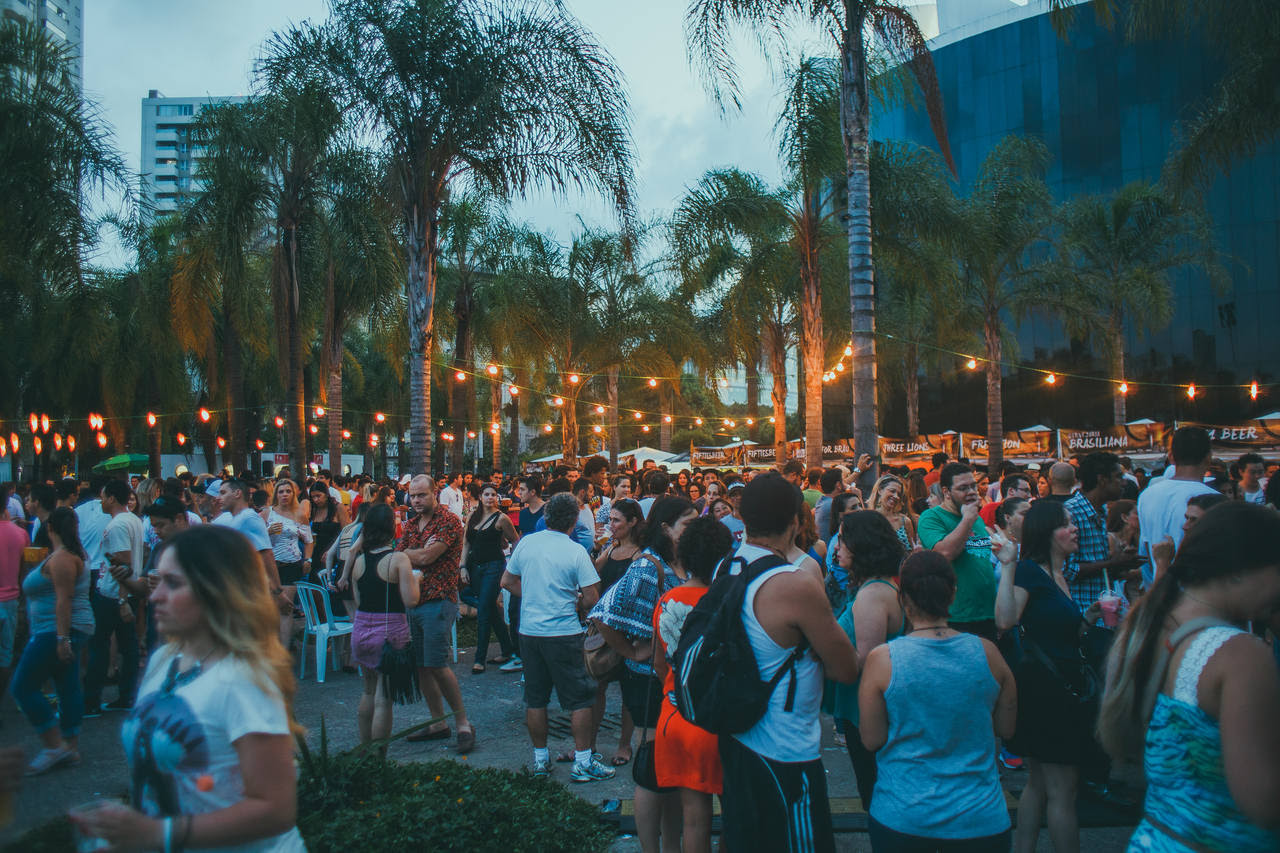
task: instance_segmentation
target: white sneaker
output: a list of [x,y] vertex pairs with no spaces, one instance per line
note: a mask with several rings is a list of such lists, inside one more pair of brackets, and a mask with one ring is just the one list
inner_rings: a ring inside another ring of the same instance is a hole
[[550,759],[541,761],[535,760],[532,770],[532,774],[536,777],[546,777],[550,775],[553,768]]
[[24,775],[31,776],[40,775],[63,763],[75,764],[79,762],[79,756],[78,752],[68,747],[60,748],[46,748],[41,750],[30,763]]
[[521,659],[517,656],[513,656],[505,663],[499,666],[499,672],[518,672],[523,670],[523,665]]
[[606,766],[594,756],[587,762],[574,764],[570,777],[572,782],[588,782],[609,779],[615,776],[616,771],[612,768]]

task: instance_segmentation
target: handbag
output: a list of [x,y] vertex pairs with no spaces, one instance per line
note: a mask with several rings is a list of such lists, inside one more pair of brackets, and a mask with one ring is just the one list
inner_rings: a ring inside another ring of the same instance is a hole
[[[385,692],[394,704],[403,705],[413,704],[422,698],[421,692],[417,676],[417,666],[412,653],[411,642],[398,649],[391,644],[388,637],[384,637],[384,641],[377,670],[381,675]],[[386,587],[386,603],[384,607],[384,635],[389,625],[389,603],[390,583]],[[369,571],[367,555],[364,555],[365,571]],[[373,569],[376,574],[376,563]]]
[[[632,771],[633,781],[639,786],[654,792],[665,792],[673,789],[659,786],[656,776],[656,767],[655,752],[656,740],[647,740],[648,727],[647,723],[642,729],[641,742],[633,754]],[[649,675],[646,690],[645,708],[647,713],[657,675]],[[662,566],[655,564],[657,574],[658,594],[657,599],[661,599],[664,593],[664,575]],[[655,644],[661,641],[656,635],[651,642]]]
[[1059,688],[1064,701],[1079,706],[1093,705],[1099,699],[1101,681],[1095,669],[1079,651],[1079,661],[1062,661],[1055,663],[1024,630],[1021,637],[1022,650],[1026,653],[1019,667],[1037,666],[1046,671]]
[[593,621],[584,637],[583,646],[584,664],[589,675],[601,682],[616,680],[618,676],[617,670],[623,663],[623,656],[609,645]]

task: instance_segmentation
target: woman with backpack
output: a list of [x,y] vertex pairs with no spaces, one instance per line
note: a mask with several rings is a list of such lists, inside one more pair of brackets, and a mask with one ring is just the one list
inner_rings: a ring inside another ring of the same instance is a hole
[[956,850],[1008,851],[1010,843],[1010,821],[996,764],[996,737],[1011,737],[1018,710],[1014,677],[993,642],[949,628],[947,618],[956,590],[956,575],[948,559],[934,550],[914,551],[902,564],[899,580],[902,606],[912,630],[870,652],[859,689],[860,733],[864,748],[876,753],[877,775],[869,818],[869,835],[873,851],[922,850]]
[[589,615],[608,644],[623,656],[626,670],[622,680],[623,699],[636,727],[642,728],[641,742],[633,757],[632,772],[636,785],[634,802],[637,831],[644,853],[659,853],[660,836],[668,838],[673,847],[680,833],[680,801],[675,789],[657,784],[653,751],[664,687],[653,672],[653,617],[659,597],[678,586],[688,577],[675,562],[676,544],[686,526],[698,516],[687,498],[664,496],[655,500],[646,519],[645,546],[624,574],[603,596]]
[[684,720],[670,699],[676,689],[674,676],[666,658],[677,647],[683,620],[706,593],[717,567],[733,548],[733,538],[728,528],[708,515],[691,521],[677,543],[677,563],[687,574],[686,581],[663,595],[654,613],[654,669],[665,685],[654,749],[656,779],[659,786],[679,788],[682,816],[682,842],[680,848],[684,853],[711,853],[712,796],[721,794],[723,789],[723,771],[719,755],[719,737]]

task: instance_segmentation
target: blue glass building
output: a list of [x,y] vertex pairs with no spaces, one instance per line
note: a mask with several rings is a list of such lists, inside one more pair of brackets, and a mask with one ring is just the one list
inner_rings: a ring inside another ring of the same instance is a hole
[[[1099,26],[1089,5],[1079,6],[1067,39],[1059,38],[1041,0],[915,0],[917,15],[932,40],[934,62],[942,90],[950,143],[962,187],[970,184],[990,148],[1009,133],[1042,139],[1052,155],[1047,180],[1058,201],[1081,194],[1106,193],[1134,180],[1156,181],[1169,152],[1177,146],[1177,125],[1197,115],[1220,75],[1220,63],[1199,44],[1178,37],[1129,44],[1121,33]],[[1215,179],[1207,196],[1207,210],[1215,225],[1221,250],[1229,256],[1230,292],[1215,293],[1201,273],[1178,272],[1174,276],[1174,313],[1170,325],[1140,338],[1130,329],[1128,372],[1131,379],[1177,383],[1247,383],[1280,379],[1280,203],[1280,147],[1273,143]],[[1068,424],[1109,423],[1108,388],[1102,383],[1079,383],[1072,404],[1050,402],[1037,377],[1021,374],[1006,379],[1006,423],[1012,426],[1044,419]],[[1191,402],[1176,388],[1139,390],[1129,402],[1130,417],[1247,417],[1266,405],[1275,408],[1277,399],[1253,401],[1235,389],[1212,389]],[[1054,318],[1034,318],[1016,327],[1022,363],[1106,376],[1101,353],[1070,342]],[[872,126],[875,139],[899,139],[937,147],[923,108],[909,105],[877,110]],[[972,400],[958,413],[943,401],[954,396],[932,389],[942,409],[931,419],[926,388],[923,428],[948,428],[973,421]]]

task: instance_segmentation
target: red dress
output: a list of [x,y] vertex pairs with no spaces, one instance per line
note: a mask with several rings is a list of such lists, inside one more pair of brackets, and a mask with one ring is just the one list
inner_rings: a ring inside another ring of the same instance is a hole
[[[672,704],[670,696],[674,689],[674,676],[669,667],[664,682],[664,694],[657,728],[654,757],[658,785],[664,787],[680,787],[711,794],[720,794],[723,790],[723,772],[718,749],[718,737],[686,721]],[[654,617],[654,635],[662,645],[664,654],[668,653],[667,638],[663,636],[662,617],[665,609],[669,620],[687,608],[691,609],[706,592],[708,588],[684,585],[671,589],[659,600]]]

